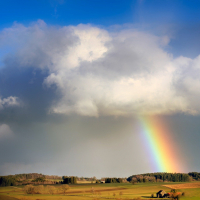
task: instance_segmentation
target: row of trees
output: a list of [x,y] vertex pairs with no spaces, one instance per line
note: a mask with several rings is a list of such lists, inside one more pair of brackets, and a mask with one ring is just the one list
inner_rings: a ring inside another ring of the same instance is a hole
[[200,180],[200,173],[196,172],[190,172],[188,173],[190,177],[191,176],[194,180]]
[[48,179],[53,179],[60,180],[58,179],[62,180],[62,176],[52,175],[45,175],[45,178]]
[[8,176],[1,176],[0,179],[0,186],[11,186],[18,185],[35,184],[57,184],[62,182],[60,181],[61,182],[54,181],[50,181],[45,179],[45,177],[39,177],[35,179],[31,180],[26,179],[24,180],[17,178],[17,176],[15,175],[10,175]]
[[62,179],[62,177],[60,176],[47,176],[42,174],[34,173],[31,173],[27,174],[19,174],[4,176],[0,176],[0,186],[11,186],[21,184],[26,184],[31,182],[36,183],[42,183],[46,182],[46,184],[52,184],[56,182],[54,181],[50,181],[47,179],[56,179],[61,181]]
[[44,175],[40,173],[41,174],[37,173],[29,173],[27,174],[19,174],[11,175],[9,176],[13,176],[18,180],[24,180],[35,179],[39,178],[50,179],[55,179],[59,180],[58,179],[62,180],[62,177],[61,176],[51,175]]
[[16,181],[17,181],[15,176],[4,176],[0,177],[0,186],[12,186],[16,185]]
[[93,177],[77,177],[77,181],[88,181],[93,182],[91,181],[95,182],[97,179],[95,176]]
[[163,181],[170,182],[186,182],[191,181],[191,176],[190,178],[189,174],[183,173],[149,173],[145,174],[142,174],[130,176],[127,180],[130,182],[165,182]]
[[25,180],[30,179],[34,179],[42,177],[45,178],[45,175],[44,175],[40,173],[41,174],[37,173],[30,173],[26,174],[18,174],[12,175],[16,177],[16,179]]
[[73,176],[63,176],[62,179],[63,177],[63,182],[61,183],[66,184],[77,184],[77,177]]
[[[187,174],[185,173],[150,173],[135,175],[130,176],[127,180],[127,181],[132,182],[162,182],[166,181],[171,182],[187,182],[193,180],[200,180],[200,173],[196,172],[191,172]],[[50,178],[61,178],[58,176],[46,176],[42,174],[34,173],[30,173],[32,174],[20,174],[5,176],[1,176],[0,179],[0,186],[12,186],[20,183],[21,180],[21,184],[24,183],[24,180],[33,179],[32,182],[39,183],[43,183],[47,181],[47,177]],[[63,176],[62,179],[63,179],[62,183],[65,184],[76,184],[78,180],[82,179],[86,180],[96,180],[96,177],[88,178],[80,178],[73,176]],[[125,179],[121,178],[105,178],[104,177],[105,183],[121,183],[126,181]],[[98,180],[94,182],[100,182]],[[29,182],[25,183],[26,184]],[[50,184],[52,183],[47,183]]]
[[105,183],[122,183],[123,182],[122,178],[105,178]]
[[36,186],[30,185],[26,185],[23,189],[24,193],[27,194],[53,194],[51,195],[56,194],[66,194],[70,188],[69,185],[63,185],[59,187],[56,187],[48,185],[45,187],[42,185]]
[[31,181],[34,182],[45,182],[46,181],[45,177],[39,177],[33,180]]

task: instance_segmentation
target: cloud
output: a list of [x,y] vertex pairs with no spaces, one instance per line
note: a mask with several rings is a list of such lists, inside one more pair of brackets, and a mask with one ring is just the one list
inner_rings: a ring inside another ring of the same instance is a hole
[[20,106],[21,105],[19,101],[18,97],[12,96],[5,98],[0,98],[0,109],[2,109],[6,107]]
[[9,47],[11,53],[4,53],[4,68],[15,65],[18,68],[28,68],[40,70],[47,75],[43,78],[43,83],[40,87],[47,90],[53,88],[58,98],[51,101],[47,112],[67,115],[76,114],[84,116],[126,116],[142,114],[167,114],[180,113],[199,114],[200,110],[198,103],[199,95],[200,80],[197,75],[199,72],[199,57],[193,59],[185,57],[172,58],[174,56],[165,50],[170,41],[167,36],[159,37],[146,32],[133,29],[128,29],[112,32],[90,25],[86,25],[55,27],[46,25],[41,19],[37,22],[27,27],[17,23],[13,27],[3,30],[0,35],[0,40],[3,41],[2,48]]
[[193,59],[182,57],[177,58],[175,61],[177,64],[176,75],[174,78],[174,85],[176,89],[177,95],[182,96],[188,104],[188,111],[193,114],[199,114],[200,112],[200,108],[198,100],[200,97],[200,80],[199,76],[200,72],[200,56],[198,56],[194,59]]
[[12,138],[13,137],[13,133],[9,126],[7,124],[4,124],[0,125],[0,140],[3,139],[8,138]]
[[[144,114],[163,114],[168,128],[173,134],[173,138],[180,147],[180,152],[185,151],[187,163],[199,166],[198,160],[192,160],[192,155],[199,151],[198,143],[199,139],[199,116],[193,116],[175,113],[182,113],[198,115],[200,111],[198,103],[199,98],[200,80],[198,76],[200,57],[192,58],[181,56],[175,57],[170,51],[170,39],[167,35],[159,36],[127,26],[110,31],[91,25],[65,26],[50,26],[41,20],[26,26],[16,23],[11,27],[0,31],[0,52],[2,65],[0,69],[0,123],[0,152],[7,152],[1,156],[0,173],[5,174],[35,172],[50,174],[85,176],[128,176],[134,173],[140,173],[148,171],[150,166],[138,125],[137,115]],[[94,168],[94,159],[97,164]]]

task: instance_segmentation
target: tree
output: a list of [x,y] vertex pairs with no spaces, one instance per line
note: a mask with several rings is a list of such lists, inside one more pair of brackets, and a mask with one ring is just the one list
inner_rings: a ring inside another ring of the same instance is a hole
[[16,177],[14,176],[3,176],[1,177],[0,178],[0,186],[14,186],[16,183]]
[[42,185],[37,186],[35,187],[35,191],[37,194],[41,194],[44,193],[44,186]]
[[45,182],[45,177],[39,177],[33,180],[31,181],[34,182]]
[[72,177],[65,176],[61,177],[63,178],[63,184],[76,184],[77,182],[77,177],[71,176]]
[[62,191],[64,195],[65,195],[70,188],[69,185],[62,185],[61,188]]
[[131,181],[131,182],[134,186],[135,183],[137,183],[137,178],[133,177]]
[[53,195],[54,193],[55,195],[56,190],[57,189],[53,186],[47,186],[47,189],[49,193]]
[[26,185],[23,189],[23,190],[25,193],[26,194],[35,194],[35,192],[36,194],[35,189],[33,185]]

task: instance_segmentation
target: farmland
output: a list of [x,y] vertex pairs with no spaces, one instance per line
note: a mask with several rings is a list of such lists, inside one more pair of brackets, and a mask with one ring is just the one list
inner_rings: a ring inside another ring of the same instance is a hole
[[[181,197],[181,199],[186,200],[200,200],[200,182],[195,182],[189,183],[182,183],[178,182],[174,183],[139,183],[135,184],[127,183],[120,183],[112,184],[114,183],[106,184],[82,184],[70,185],[70,187],[64,195],[60,190],[63,185],[61,184],[54,185],[54,189],[55,189],[54,193],[50,194],[47,190],[41,194],[25,194],[23,190],[25,186],[16,186],[0,187],[0,200],[14,200],[18,199],[23,200],[79,200],[92,200],[103,199],[101,200],[110,199],[141,199],[151,199],[151,195],[154,194],[154,197],[159,190],[165,190],[166,192],[170,192],[171,188],[177,188],[180,193],[184,192],[185,196]],[[44,185],[44,189],[48,189],[48,185]],[[190,188],[186,188],[186,185],[189,185]]]

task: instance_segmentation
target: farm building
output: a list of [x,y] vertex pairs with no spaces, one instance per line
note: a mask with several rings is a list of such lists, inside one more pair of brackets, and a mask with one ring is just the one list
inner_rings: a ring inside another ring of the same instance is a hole
[[168,196],[168,195],[164,190],[160,190],[160,191],[155,194],[157,194],[157,198],[163,198]]

